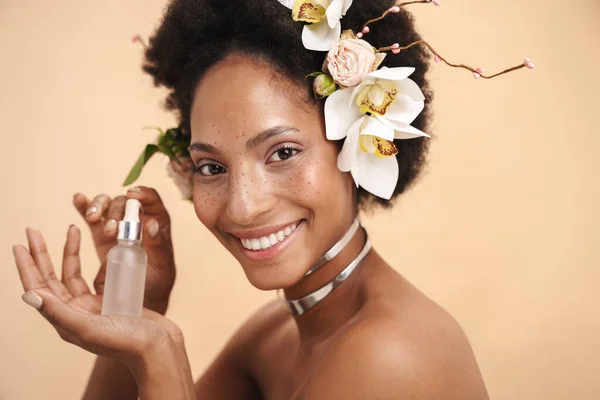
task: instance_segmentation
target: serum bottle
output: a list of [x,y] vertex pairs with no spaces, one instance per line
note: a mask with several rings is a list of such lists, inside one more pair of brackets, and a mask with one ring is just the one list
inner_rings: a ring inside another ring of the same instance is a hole
[[142,225],[139,219],[140,203],[137,199],[128,199],[126,203],[125,215],[123,220],[118,223],[117,245],[110,250],[107,256],[107,262],[105,284],[102,306],[102,315],[118,315],[141,316],[142,312],[147,264],[147,253],[141,246],[141,239]]

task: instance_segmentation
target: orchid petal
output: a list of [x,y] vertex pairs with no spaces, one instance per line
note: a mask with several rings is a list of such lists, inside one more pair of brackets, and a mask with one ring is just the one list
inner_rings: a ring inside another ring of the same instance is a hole
[[387,80],[398,81],[405,79],[412,74],[416,69],[412,67],[405,67],[385,68],[385,67],[378,70],[368,73],[367,76],[374,78]]
[[352,96],[351,94],[349,106],[353,105],[358,94],[364,87],[366,85],[371,85],[376,81],[373,79],[363,79],[363,81],[358,85],[352,88]]
[[296,0],[296,1],[292,9],[292,18],[296,21],[300,21],[312,23],[317,23],[325,18],[326,14],[326,10],[327,6],[324,6],[321,1],[317,0]]
[[345,141],[341,151],[338,156],[337,163],[339,169],[344,172],[347,172],[351,170],[355,160],[357,152],[358,141],[360,136],[359,132],[361,124],[363,123],[364,117],[357,120],[349,127]]
[[368,97],[371,102],[376,105],[381,105],[384,101],[386,95],[386,91],[380,86],[376,84],[371,86],[371,88],[368,93]]
[[344,0],[344,7],[342,9],[342,16],[345,16],[346,14],[346,13],[352,4],[353,2],[353,0]]
[[336,91],[326,99],[324,108],[327,140],[339,140],[346,137],[349,127],[362,115],[357,106],[349,106],[352,89],[348,88],[344,89],[340,89]]
[[397,139],[410,139],[420,137],[430,137],[429,135],[414,127],[406,123],[397,121],[393,121],[384,117],[375,116],[380,122],[395,131],[394,138]]
[[376,80],[375,84],[365,87],[358,95],[356,99],[356,104],[360,106],[361,112],[374,114],[383,116],[387,113],[387,109],[393,102],[398,92],[395,81]]
[[350,171],[350,172],[352,176],[354,181],[357,188],[359,187],[358,178],[356,169],[354,169]]
[[293,9],[295,2],[295,0],[278,0],[279,2],[280,3],[289,9]]
[[405,95],[410,97],[416,101],[424,101],[425,97],[420,88],[413,80],[407,78],[401,81],[396,83],[396,87],[398,88],[400,94]]
[[344,5],[344,0],[333,0],[327,9],[326,14],[329,26],[332,29],[337,25],[342,17],[343,13],[342,13]]
[[309,50],[320,51],[329,51],[335,42],[339,37],[341,33],[341,24],[339,23],[332,29],[329,27],[327,19],[322,21],[304,26],[302,34],[302,41],[305,48]]
[[388,200],[390,199],[396,187],[399,173],[398,162],[396,157],[386,157],[382,158],[369,154],[359,152],[352,173],[358,183],[362,188],[378,197]]
[[408,124],[412,123],[416,118],[424,109],[424,101],[414,101],[411,97],[404,95],[397,95],[385,114],[385,118],[390,120],[402,122]]
[[386,140],[392,141],[395,137],[394,129],[384,124],[378,119],[371,117],[367,117],[364,125],[360,131],[360,135],[367,135],[376,136]]

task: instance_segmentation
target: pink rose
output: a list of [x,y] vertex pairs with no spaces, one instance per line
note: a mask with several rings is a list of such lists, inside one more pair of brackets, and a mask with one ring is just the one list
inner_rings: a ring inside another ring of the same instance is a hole
[[386,56],[386,53],[376,53],[371,45],[364,40],[355,38],[350,38],[343,36],[335,43],[328,53],[323,66],[323,71],[329,73],[337,84],[343,87],[350,87],[355,86],[361,83],[365,75],[376,70]]

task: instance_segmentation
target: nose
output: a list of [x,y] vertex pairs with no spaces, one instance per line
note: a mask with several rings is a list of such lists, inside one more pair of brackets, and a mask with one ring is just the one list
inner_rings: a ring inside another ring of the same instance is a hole
[[251,225],[260,216],[273,209],[276,203],[276,198],[272,193],[264,171],[258,171],[245,168],[236,172],[230,171],[229,191],[229,195],[226,212],[229,219],[236,224],[243,226]]

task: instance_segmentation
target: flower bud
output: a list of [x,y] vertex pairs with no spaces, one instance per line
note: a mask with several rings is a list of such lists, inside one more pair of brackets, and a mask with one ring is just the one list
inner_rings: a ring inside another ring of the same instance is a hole
[[329,74],[321,73],[315,77],[313,84],[313,90],[315,94],[318,98],[323,98],[329,96],[337,90],[337,86],[333,79]]

